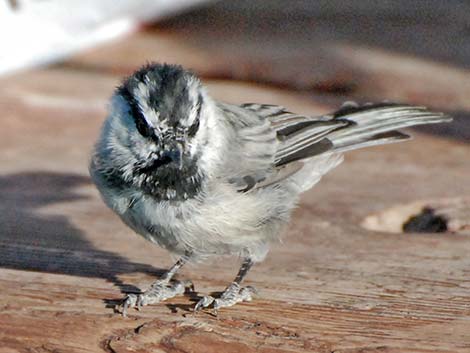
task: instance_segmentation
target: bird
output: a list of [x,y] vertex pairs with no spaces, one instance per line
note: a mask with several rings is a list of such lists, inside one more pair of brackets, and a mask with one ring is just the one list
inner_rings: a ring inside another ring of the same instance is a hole
[[361,104],[346,102],[335,112],[321,116],[310,116],[293,113],[281,106],[261,103],[231,104],[213,99],[198,77],[192,72],[178,65],[163,63],[148,63],[123,80],[110,99],[109,111],[91,155],[89,166],[90,175],[106,205],[115,212],[128,227],[149,241],[169,251],[178,261],[147,289],[139,294],[127,294],[122,301],[122,313],[125,317],[129,309],[157,303],[194,289],[191,280],[175,280],[174,275],[188,262],[198,263],[207,259],[228,256],[237,256],[242,264],[235,278],[217,298],[210,295],[202,296],[193,309],[197,312],[209,307],[215,311],[253,298],[258,292],[253,286],[242,287],[243,280],[253,265],[264,260],[272,243],[279,240],[302,193],[313,187],[323,176],[342,162],[344,151],[408,140],[411,136],[396,129],[417,125],[450,122],[452,117],[417,106],[387,102]]

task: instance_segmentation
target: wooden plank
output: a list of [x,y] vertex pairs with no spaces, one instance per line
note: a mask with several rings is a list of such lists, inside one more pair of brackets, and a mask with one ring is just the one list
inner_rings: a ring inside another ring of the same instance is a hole
[[[2,81],[0,93],[3,114],[0,135],[0,221],[2,232],[0,243],[0,352],[301,352],[470,352],[470,256],[470,238],[453,234],[396,234],[368,231],[360,223],[369,215],[399,204],[425,199],[470,195],[468,144],[419,134],[412,142],[351,153],[344,164],[329,175],[314,189],[305,194],[281,244],[276,244],[265,262],[255,267],[249,275],[246,283],[257,287],[261,293],[255,301],[224,310],[216,318],[209,313],[192,314],[191,309],[198,296],[223,289],[237,271],[237,260],[221,260],[185,268],[180,276],[194,281],[198,293],[129,313],[129,318],[122,318],[109,307],[127,291],[145,287],[172,262],[167,253],[133,234],[103,204],[87,175],[89,153],[105,114],[104,104],[120,77],[97,72],[66,69],[52,69],[26,73]],[[320,113],[327,108],[292,92],[234,82],[208,81],[209,89],[216,97],[235,102],[259,100],[278,103],[303,112]]]
[[[468,107],[469,76],[465,64],[470,53],[459,28],[466,25],[466,6],[437,6],[434,0],[411,9],[400,0],[392,4],[372,6],[367,1],[346,5],[334,2],[329,6],[298,1],[286,10],[283,2],[257,3],[247,8],[247,2],[221,2],[68,60],[52,69],[37,70],[1,80],[0,187],[0,352],[294,352],[349,353],[470,352],[470,241],[467,228],[454,226],[460,233],[418,234],[386,233],[391,220],[395,232],[418,205],[452,203],[457,210],[470,196]],[[216,318],[209,312],[193,315],[191,309],[199,296],[223,289],[237,272],[237,259],[221,259],[184,268],[179,277],[192,279],[198,292],[130,313],[127,319],[115,314],[112,307],[126,292],[145,288],[173,262],[168,254],[132,233],[103,205],[87,174],[88,157],[106,112],[107,100],[123,75],[131,72],[147,60],[178,62],[203,75],[213,97],[236,103],[251,101],[279,104],[299,113],[318,114],[328,111],[344,99],[403,100],[459,112],[457,123],[436,127],[406,143],[350,153],[345,162],[304,195],[280,244],[275,244],[265,262],[254,267],[245,281],[260,291],[258,299],[222,310]],[[358,31],[354,14],[358,11],[374,31]],[[417,31],[434,34],[433,41],[423,46]],[[458,213],[458,224],[469,224],[467,211]],[[376,216],[388,218],[364,228]],[[239,81],[264,82],[264,86]],[[286,23],[284,9],[292,19]]]
[[362,100],[391,100],[421,104],[454,112],[469,111],[470,77],[468,62],[470,55],[470,42],[464,34],[468,21],[464,14],[470,11],[469,4],[444,5],[435,0],[411,6],[404,0],[382,5],[373,1],[346,3],[332,0],[329,6],[300,0],[286,8],[282,1],[259,1],[243,0],[232,3],[220,2],[208,7],[198,9],[126,38],[124,46],[117,42],[75,57],[67,65],[90,69],[129,73],[147,60],[180,63],[207,77],[216,78],[231,78],[286,87],[297,90],[325,94],[330,99],[342,100],[346,97]]

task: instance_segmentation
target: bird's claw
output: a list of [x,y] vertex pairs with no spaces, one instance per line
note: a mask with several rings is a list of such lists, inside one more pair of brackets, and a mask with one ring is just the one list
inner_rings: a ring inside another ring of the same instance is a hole
[[215,298],[211,296],[204,296],[204,297],[200,299],[194,308],[194,312],[197,312],[204,308],[206,308],[208,307],[214,302]]
[[234,305],[239,302],[250,301],[252,300],[253,296],[257,294],[257,290],[253,287],[249,286],[242,288],[236,283],[233,283],[227,287],[220,297],[216,299],[211,296],[205,296],[201,299],[199,301],[194,308],[194,312],[197,312],[204,308],[207,308],[211,306],[214,310],[214,314],[218,315],[217,314],[218,309],[225,307],[229,307]]
[[158,281],[153,284],[143,293],[137,295],[135,294],[128,294],[124,299],[121,305],[122,307],[122,316],[126,317],[129,308],[133,308],[140,310],[144,306],[157,303],[162,301],[185,293],[186,289],[194,290],[194,286],[191,281],[187,280],[188,281],[176,281],[172,282],[166,281]]
[[121,305],[122,307],[122,315],[123,317],[127,317],[127,312],[128,308],[133,308],[137,306],[139,296],[138,296],[134,294],[128,294],[124,299]]

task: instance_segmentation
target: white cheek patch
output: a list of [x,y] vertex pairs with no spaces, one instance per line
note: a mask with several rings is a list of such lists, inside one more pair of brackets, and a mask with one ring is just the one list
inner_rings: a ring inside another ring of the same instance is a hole
[[199,80],[193,77],[192,77],[187,80],[187,84],[189,88],[188,92],[189,100],[193,101],[197,101],[199,95],[200,89],[200,87]]
[[[200,82],[197,78],[191,77],[188,81],[188,97],[190,102],[199,102],[199,95],[203,93],[201,85],[200,87]],[[188,127],[192,125],[197,117],[198,108],[198,104],[194,104],[191,108],[185,121],[181,122]]]
[[227,134],[225,130],[226,128],[220,121],[218,118],[218,113],[213,103],[208,98],[205,102],[201,112],[203,116],[199,130],[191,144],[190,149],[192,155],[202,152],[199,162],[201,170],[202,170],[208,175],[216,173],[223,159],[222,157],[226,152],[228,146],[226,138]]

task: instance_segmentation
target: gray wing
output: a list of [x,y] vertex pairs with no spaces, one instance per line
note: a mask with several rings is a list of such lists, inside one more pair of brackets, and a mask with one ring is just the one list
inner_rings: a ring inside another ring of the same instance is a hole
[[336,129],[350,123],[346,121],[335,121],[331,119],[307,117],[289,112],[282,107],[270,105],[246,104],[239,106],[224,104],[218,105],[238,135],[232,149],[238,155],[230,159],[240,160],[235,169],[231,171],[229,181],[235,185],[239,191],[244,192],[256,189],[277,183],[296,173],[303,168],[304,164],[303,160],[330,150],[333,146],[325,136]]
[[265,105],[249,103],[241,105],[242,107],[253,112],[259,116],[270,122],[270,126],[275,132],[280,143],[275,155],[275,164],[277,167],[289,164],[289,163],[311,157],[328,151],[332,149],[333,145],[327,136],[334,131],[353,124],[352,122],[345,119],[336,119],[330,116],[312,117],[295,114],[286,110],[284,107],[273,105]]
[[354,149],[399,141],[410,137],[395,129],[416,125],[451,121],[451,118],[440,113],[434,113],[423,107],[419,107],[389,103],[358,105],[354,103],[346,103],[337,111],[328,115],[317,117],[312,117],[295,114],[280,106],[263,104],[248,103],[240,106],[223,105],[223,109],[231,119],[239,135],[240,146],[244,159],[250,167],[246,172],[231,179],[240,191],[246,191],[274,184],[296,173],[303,168],[305,162],[314,157],[324,153],[339,153]]

